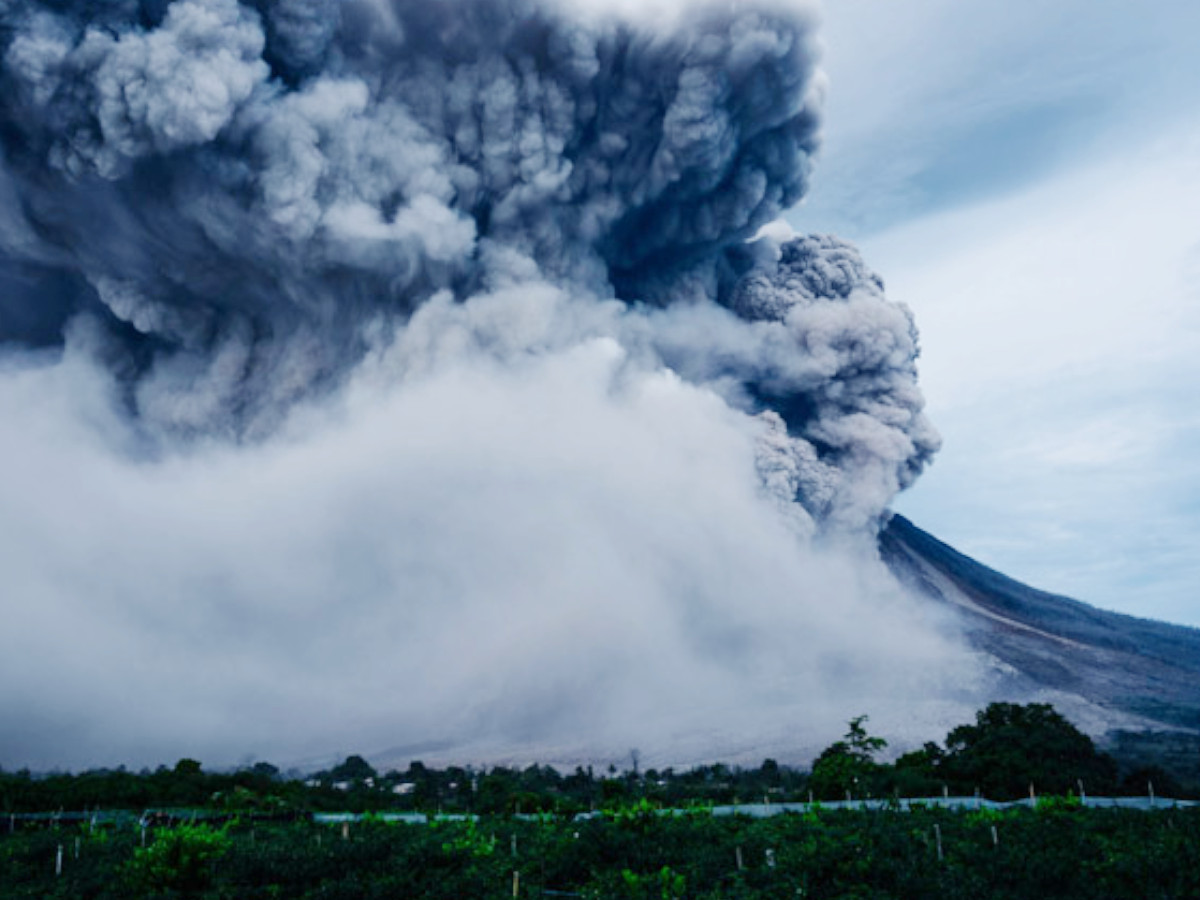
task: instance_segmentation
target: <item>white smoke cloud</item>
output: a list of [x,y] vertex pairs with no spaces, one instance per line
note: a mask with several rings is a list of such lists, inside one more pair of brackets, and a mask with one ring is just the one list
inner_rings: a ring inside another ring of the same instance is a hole
[[218,762],[253,753],[278,760],[441,740],[461,759],[544,753],[603,756],[639,746],[652,758],[677,760],[716,752],[801,754],[859,710],[895,727],[912,697],[953,698],[975,671],[936,620],[901,594],[865,550],[818,551],[800,540],[756,477],[757,424],[665,369],[647,370],[608,336],[558,341],[596,313],[548,287],[480,297],[466,305],[433,302],[401,340],[380,350],[334,401],[300,408],[277,436],[249,448],[211,442],[155,459],[139,458],[137,436],[112,404],[110,378],[73,349],[60,361],[26,361],[0,378],[0,414],[12,424],[0,437],[0,460],[23,477],[2,482],[0,537],[8,603],[0,675],[5,763],[62,764],[152,762],[190,753]]

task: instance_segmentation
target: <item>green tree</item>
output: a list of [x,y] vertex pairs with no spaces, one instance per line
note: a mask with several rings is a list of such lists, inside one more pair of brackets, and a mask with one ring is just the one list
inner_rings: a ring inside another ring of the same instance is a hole
[[895,762],[891,774],[892,787],[898,795],[908,797],[928,797],[941,792],[944,781],[942,766],[946,752],[935,742],[926,742],[921,749],[902,754]]
[[874,789],[877,778],[883,767],[875,761],[874,756],[888,745],[885,739],[868,734],[863,724],[869,716],[861,715],[848,722],[848,730],[841,741],[836,742],[823,750],[814,763],[809,783],[814,793],[822,799],[842,799],[848,792],[853,796],[860,797]]
[[994,799],[1010,799],[1026,795],[1031,783],[1038,792],[1061,794],[1077,791],[1080,781],[1087,791],[1098,794],[1111,791],[1115,785],[1117,770],[1115,762],[1108,756],[1097,751],[1091,739],[1047,704],[1028,704],[994,703],[976,714],[976,724],[956,727],[947,735],[945,757],[938,768],[961,792],[978,787],[984,795]]
[[781,774],[778,762],[772,758],[766,758],[760,767],[759,772],[759,777],[764,785],[771,787],[779,786],[781,779]]
[[280,779],[280,771],[278,767],[266,761],[261,761],[253,764],[248,770],[248,772],[258,778],[269,781],[274,781]]
[[377,774],[374,768],[363,758],[357,755],[352,755],[329,772],[330,778],[335,781],[345,781],[360,783],[369,778],[374,779]]

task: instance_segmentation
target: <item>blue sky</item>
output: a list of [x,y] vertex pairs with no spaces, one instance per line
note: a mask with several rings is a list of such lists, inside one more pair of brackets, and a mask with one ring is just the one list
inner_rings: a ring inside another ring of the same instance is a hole
[[1200,626],[1200,402],[1200,54],[1200,3],[1184,0],[1138,4],[1108,0],[905,0],[826,0],[824,29],[829,89],[825,147],[809,198],[788,217],[798,230],[835,232],[856,241],[887,283],[891,297],[912,306],[922,333],[922,382],[933,418],[946,443],[934,466],[895,507],[939,537],[1016,578],[1108,608]]

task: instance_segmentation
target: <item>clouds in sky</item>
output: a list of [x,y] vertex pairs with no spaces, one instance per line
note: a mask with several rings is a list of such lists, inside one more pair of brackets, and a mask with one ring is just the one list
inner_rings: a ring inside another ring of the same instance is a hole
[[938,210],[1012,192],[1034,181],[1071,171],[1093,157],[1126,153],[1172,124],[1194,120],[1200,72],[1191,37],[1200,27],[1200,8],[1186,0],[1170,0],[1142,9],[1117,0],[1053,0],[985,0],[967,5],[946,0],[832,0],[824,6],[822,33],[830,82],[823,157],[810,195],[794,218],[808,228],[822,227],[856,240]]
[[801,228],[831,229],[856,238],[895,296],[913,307],[922,330],[921,381],[944,441],[937,463],[898,506],[938,536],[1017,578],[1124,612],[1199,625],[1194,546],[1198,534],[1195,400],[1200,234],[1193,212],[1199,200],[1200,66],[1190,39],[1200,28],[1200,6],[1182,1],[1137,8],[1121,3],[886,3],[852,0],[826,5],[826,33],[831,84],[824,153],[809,200],[790,217]]
[[[1197,307],[1200,233],[1190,212],[1200,201],[1197,133],[1169,138],[1120,160],[1086,166],[1078,172],[990,205],[949,213],[882,236],[874,249],[894,274],[889,288],[921,308],[926,351],[922,374],[947,451],[901,508],[999,569],[1044,588],[1138,615],[1200,625],[1194,589],[1200,570],[1191,548],[1200,529],[1200,472],[1193,454],[1200,421],[1192,387],[1200,381],[1200,312]],[[918,260],[918,248],[940,248]]]

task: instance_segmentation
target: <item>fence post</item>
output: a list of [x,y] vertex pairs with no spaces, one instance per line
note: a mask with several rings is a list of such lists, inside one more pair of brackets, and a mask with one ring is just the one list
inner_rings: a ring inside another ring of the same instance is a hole
[[63,865],[63,847],[61,843],[57,847],[55,866],[55,873],[56,877],[61,877]]
[[744,869],[743,854],[741,846],[737,846],[735,849],[736,861],[738,870],[741,871]]
[[943,851],[942,837],[940,829],[940,825],[935,823],[934,826],[936,845],[937,858],[939,862],[943,862],[944,858]]
[[513,870],[512,876],[512,895],[514,898],[518,897],[519,891],[519,882],[520,876],[518,870]]
[[999,842],[997,828],[995,824],[991,824],[991,833],[994,847],[998,847]]

